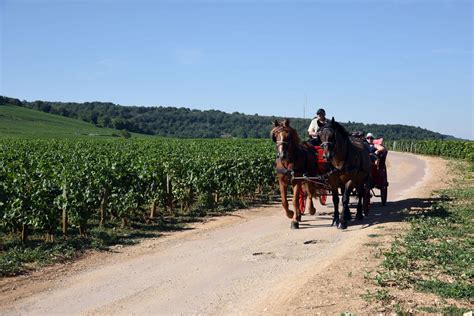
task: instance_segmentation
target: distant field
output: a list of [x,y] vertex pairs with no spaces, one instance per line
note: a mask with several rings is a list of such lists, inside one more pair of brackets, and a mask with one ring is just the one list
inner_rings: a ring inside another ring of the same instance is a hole
[[[9,105],[0,105],[0,137],[23,138],[94,138],[110,138],[114,133],[119,135],[119,131],[108,128],[101,128],[97,127],[92,124],[73,119],[63,117],[21,107]],[[139,134],[131,134],[134,136],[143,136]]]

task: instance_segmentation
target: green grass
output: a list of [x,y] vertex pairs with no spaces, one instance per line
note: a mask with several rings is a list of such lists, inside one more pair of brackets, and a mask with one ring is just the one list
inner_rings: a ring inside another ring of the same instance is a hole
[[377,234],[368,234],[368,237],[373,238],[379,237],[381,235]]
[[[17,106],[2,104],[0,107],[0,137],[23,138],[112,138],[114,133],[119,135],[120,131],[114,129],[97,127],[92,124],[78,120],[42,112]],[[132,133],[132,137],[139,137],[146,136],[140,134]]]
[[382,302],[388,302],[393,298],[390,294],[388,290],[384,289],[379,289],[373,292],[367,290],[366,293],[361,295],[362,298],[368,302],[371,303],[375,301]]
[[454,306],[446,306],[442,307],[419,307],[418,309],[421,311],[428,313],[434,313],[446,315],[462,315],[465,313],[469,312],[469,309],[465,308],[461,308]]
[[[399,236],[392,244],[390,250],[384,253],[384,260],[382,266],[376,275],[372,277],[375,283],[385,289],[392,287],[405,288],[411,288],[416,291],[431,293],[445,299],[453,299],[465,304],[474,299],[474,170],[474,163],[467,164],[454,162],[453,170],[457,170],[457,179],[449,189],[437,192],[442,198],[427,210],[411,211],[406,214],[410,223],[410,230],[403,236]],[[442,308],[426,306],[421,311],[434,311],[446,313],[460,310],[453,306],[447,306]],[[371,299],[378,297],[372,294]]]

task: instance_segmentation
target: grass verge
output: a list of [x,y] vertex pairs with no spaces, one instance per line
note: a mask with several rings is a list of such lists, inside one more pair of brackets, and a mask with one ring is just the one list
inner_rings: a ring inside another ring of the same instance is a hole
[[437,313],[460,314],[467,311],[474,298],[474,167],[474,163],[458,163],[453,161],[456,179],[448,189],[436,192],[440,197],[439,201],[434,203],[429,209],[414,210],[406,211],[406,216],[410,224],[409,230],[402,236],[398,236],[392,244],[389,250],[383,253],[383,263],[377,272],[370,278],[381,288],[373,293],[368,293],[362,297],[369,302],[375,300],[385,304],[389,297],[393,309],[399,312],[403,302],[397,300],[397,296],[390,293],[391,289],[404,290],[409,289],[417,293],[427,293],[436,297],[438,302],[428,302],[434,306],[419,306],[415,309],[420,312],[432,312]]

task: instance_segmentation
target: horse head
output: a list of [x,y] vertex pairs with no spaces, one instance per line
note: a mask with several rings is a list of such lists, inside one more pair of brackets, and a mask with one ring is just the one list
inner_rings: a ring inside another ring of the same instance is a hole
[[294,129],[290,127],[290,123],[288,119],[286,119],[282,122],[275,120],[274,123],[274,127],[271,132],[271,136],[273,141],[276,145],[277,154],[277,158],[283,161],[289,161],[291,154],[290,152],[293,147],[298,144],[299,138]]
[[320,138],[321,142],[321,147],[324,151],[323,158],[327,160],[331,160],[335,155],[337,148],[338,142],[341,142],[341,138],[346,131],[335,121],[333,116],[331,121],[323,126],[319,133]]

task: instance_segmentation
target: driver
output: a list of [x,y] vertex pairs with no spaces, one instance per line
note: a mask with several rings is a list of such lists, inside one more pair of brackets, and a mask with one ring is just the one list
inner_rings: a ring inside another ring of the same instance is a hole
[[308,133],[311,138],[309,142],[314,146],[322,144],[321,143],[319,136],[319,132],[322,127],[328,122],[326,118],[326,114],[324,109],[320,108],[321,109],[318,109],[316,113],[316,117],[312,120],[308,129]]

